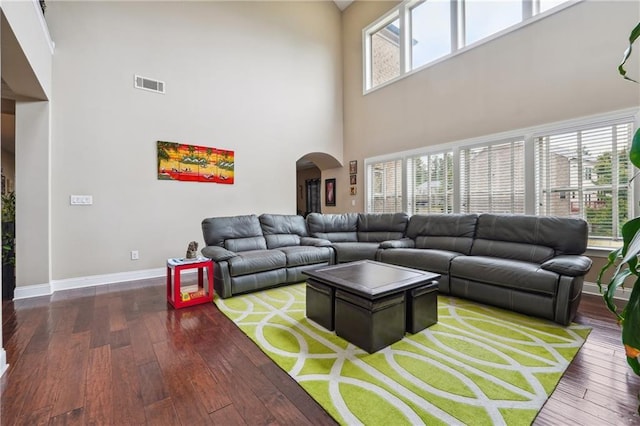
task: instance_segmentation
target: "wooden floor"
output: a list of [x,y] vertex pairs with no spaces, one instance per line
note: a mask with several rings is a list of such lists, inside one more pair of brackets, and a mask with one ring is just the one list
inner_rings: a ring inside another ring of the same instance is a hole
[[[4,303],[2,312],[4,345],[10,366],[0,381],[2,425],[76,424],[150,424],[154,425],[247,424],[336,424],[325,411],[211,304],[176,310],[167,306],[163,280],[158,279],[60,292],[51,296]],[[599,297],[587,296],[583,300],[577,321],[595,328],[534,423],[542,425],[561,425],[640,424],[637,410],[640,381],[626,364],[617,327]]]

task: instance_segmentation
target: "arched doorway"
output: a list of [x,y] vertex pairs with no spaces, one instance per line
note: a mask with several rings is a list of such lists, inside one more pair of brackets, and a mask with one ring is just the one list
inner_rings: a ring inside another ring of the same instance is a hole
[[339,167],[341,167],[341,163],[331,155],[324,153],[315,152],[304,155],[296,161],[296,190],[297,210],[298,214],[305,216],[312,212],[322,212],[322,204],[321,200],[322,192],[322,171]]

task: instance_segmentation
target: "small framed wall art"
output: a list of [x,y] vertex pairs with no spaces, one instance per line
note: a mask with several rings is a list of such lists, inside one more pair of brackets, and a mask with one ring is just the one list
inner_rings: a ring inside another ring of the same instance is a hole
[[351,175],[350,176],[350,184],[352,185],[356,185],[357,183],[357,175],[353,174]]
[[325,206],[336,206],[336,178],[331,179],[325,179]]
[[356,174],[357,172],[357,160],[353,160],[349,162],[349,173],[352,174]]

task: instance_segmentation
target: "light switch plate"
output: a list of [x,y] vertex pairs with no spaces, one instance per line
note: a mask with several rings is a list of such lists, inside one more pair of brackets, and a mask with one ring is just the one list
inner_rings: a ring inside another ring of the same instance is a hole
[[92,205],[93,203],[93,197],[90,195],[70,195],[70,204],[73,205]]

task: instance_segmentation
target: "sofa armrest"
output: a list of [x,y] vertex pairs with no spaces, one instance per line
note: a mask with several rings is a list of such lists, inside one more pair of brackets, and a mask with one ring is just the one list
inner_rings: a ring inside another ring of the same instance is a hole
[[211,259],[215,262],[219,262],[227,260],[233,257],[237,256],[237,254],[222,247],[216,246],[206,246],[201,251],[203,255]]
[[332,242],[326,239],[311,237],[302,237],[300,240],[300,245],[305,246],[313,246],[320,247],[331,246]]
[[585,275],[590,270],[592,263],[591,259],[585,256],[575,255],[559,255],[545,262],[541,265],[542,268],[562,275],[573,276],[575,277]]
[[386,249],[391,248],[415,248],[415,243],[413,239],[407,238],[396,240],[390,240],[384,241],[380,243],[380,248]]

